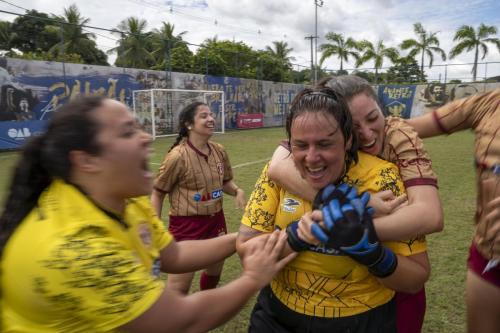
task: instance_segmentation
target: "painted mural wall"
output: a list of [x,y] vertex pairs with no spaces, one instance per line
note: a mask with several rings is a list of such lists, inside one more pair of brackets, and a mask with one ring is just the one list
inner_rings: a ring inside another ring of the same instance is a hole
[[500,82],[495,83],[469,83],[455,84],[431,83],[424,85],[379,85],[376,89],[377,93],[382,105],[384,106],[386,115],[390,115],[405,118],[416,117],[427,113],[445,104],[454,100],[463,98],[474,94],[493,90],[500,87]]
[[[128,104],[132,107],[132,92],[136,90],[158,88],[167,88],[166,73],[162,71],[157,71],[63,63],[0,58],[0,150],[17,149],[29,137],[43,132],[48,119],[57,108],[68,100],[82,94],[101,94]],[[303,85],[235,78],[173,72],[171,76],[172,88],[194,90],[222,90],[225,94],[225,113],[223,119],[216,103],[213,110],[224,124],[226,129],[245,128],[239,121],[243,118],[250,121],[259,120],[258,125],[266,127],[283,125],[291,102],[297,92],[303,89]],[[477,84],[448,84],[432,83],[427,85],[380,85],[375,88],[387,114],[408,118],[421,115],[450,101],[476,93],[487,91],[500,87],[500,83]],[[172,131],[176,131],[176,118],[172,123]]]
[[[8,58],[0,58],[0,150],[17,149],[29,137],[42,132],[48,120],[57,108],[68,100],[82,94],[101,94],[121,101],[132,107],[132,91],[136,90],[158,88],[167,88],[166,75],[165,71],[155,71],[112,67],[25,60]],[[285,114],[295,94],[302,89],[304,85],[271,82],[227,77],[220,77],[172,72],[171,76],[172,88],[179,89],[206,90],[221,90],[225,92],[225,107],[224,124],[226,129],[237,128],[238,115],[256,114],[260,115],[262,126],[280,126],[284,124]],[[214,111],[218,117],[217,107]]]

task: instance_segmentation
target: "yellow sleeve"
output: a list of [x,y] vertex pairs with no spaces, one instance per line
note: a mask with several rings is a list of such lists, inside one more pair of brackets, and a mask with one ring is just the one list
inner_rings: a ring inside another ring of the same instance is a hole
[[280,190],[278,186],[267,177],[267,174],[269,163],[264,166],[264,167],[247,204],[241,223],[251,228],[264,232],[272,232],[274,229],[274,224],[277,211],[279,207],[279,194]]
[[152,206],[148,197],[142,197],[137,199],[137,204],[141,205],[141,207],[146,213],[151,225],[152,232],[152,236],[154,247],[160,250],[169,245],[173,239],[173,237],[170,233],[165,227],[163,223],[157,216]]
[[67,317],[76,318],[92,327],[92,331],[110,331],[136,318],[150,307],[158,298],[164,289],[164,282],[153,276],[152,272],[148,271],[134,251],[130,251],[120,240],[110,236],[106,228],[93,225],[83,227],[62,239],[48,250],[44,260],[37,261],[37,274],[34,278],[38,286],[36,292],[40,294],[55,313],[61,318]]
[[[397,197],[406,192],[398,170],[394,164],[375,157],[360,153],[360,162],[348,171],[348,182],[357,186],[360,192],[365,191],[373,193],[385,190],[391,190]],[[421,237],[413,239],[383,243],[396,253],[404,256],[408,256],[426,251],[427,247],[425,237]]]
[[398,241],[384,242],[385,247],[386,246],[396,253],[405,256],[409,256],[421,253],[427,251],[427,244],[425,236],[421,236],[419,237],[404,241]]

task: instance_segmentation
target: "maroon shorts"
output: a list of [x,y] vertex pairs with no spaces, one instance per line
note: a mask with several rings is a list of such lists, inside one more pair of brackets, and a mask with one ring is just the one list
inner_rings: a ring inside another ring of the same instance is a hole
[[486,259],[479,253],[474,244],[471,244],[469,251],[468,264],[468,268],[478,276],[492,284],[500,289],[500,263],[496,266],[488,271],[483,273],[484,269],[489,261]]
[[174,237],[176,241],[208,239],[217,237],[221,235],[227,234],[227,229],[223,211],[222,210],[217,213],[210,215],[182,216],[170,216],[169,221],[169,231]]
[[412,294],[400,292],[396,292],[395,300],[396,302],[396,313],[397,333],[420,333],[422,328],[426,309],[426,299],[425,288],[421,288],[423,289],[416,294]]

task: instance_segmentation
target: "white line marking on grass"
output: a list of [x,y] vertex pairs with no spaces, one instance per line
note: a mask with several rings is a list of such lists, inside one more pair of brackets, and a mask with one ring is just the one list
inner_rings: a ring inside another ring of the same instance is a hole
[[[244,167],[246,166],[255,164],[267,161],[268,161],[272,158],[268,158],[264,159],[254,161],[248,162],[247,162],[232,166],[233,169]],[[152,162],[149,164],[157,165],[161,165],[161,163],[158,163]]]
[[267,159],[263,159],[249,162],[243,163],[233,166],[232,167],[233,169],[242,167],[259,163],[267,161],[268,161],[272,158],[265,158]]

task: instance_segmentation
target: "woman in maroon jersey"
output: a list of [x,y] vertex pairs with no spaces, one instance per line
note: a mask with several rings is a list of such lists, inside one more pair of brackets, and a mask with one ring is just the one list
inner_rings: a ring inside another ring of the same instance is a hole
[[[223,146],[210,140],[213,134],[215,127],[214,115],[206,104],[199,102],[194,102],[184,108],[179,115],[179,133],[175,142],[167,153],[156,178],[152,195],[152,203],[157,213],[160,217],[165,196],[168,192],[170,206],[169,217],[169,230],[174,236],[177,241],[214,238],[226,234],[227,230],[223,210],[223,192],[235,197],[237,208],[243,209],[246,203],[244,191],[235,184],[231,167],[228,156]],[[205,268],[200,278],[200,290],[215,288],[219,282],[223,265],[223,261]],[[166,286],[186,294],[190,288],[194,272],[185,274],[169,275]]]
[[497,89],[486,93],[478,94],[445,105],[428,114],[407,120],[423,138],[452,133],[466,129],[472,129],[475,134],[475,150],[474,154],[476,167],[478,196],[475,220],[477,226],[473,241],[469,251],[467,279],[466,284],[466,295],[468,332],[495,333],[500,332],[500,265],[498,261],[500,257],[500,109],[500,89]]

